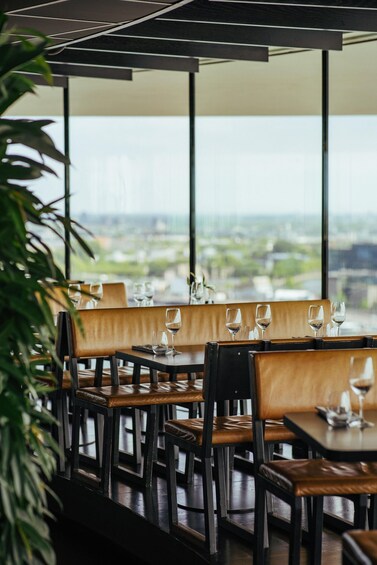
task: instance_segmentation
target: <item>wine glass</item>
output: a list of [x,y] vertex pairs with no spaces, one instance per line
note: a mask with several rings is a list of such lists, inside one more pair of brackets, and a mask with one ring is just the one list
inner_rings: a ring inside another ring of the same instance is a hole
[[242,316],[240,308],[227,308],[226,313],[226,326],[232,337],[232,341],[235,341],[235,337],[238,331],[240,330],[242,322]]
[[93,303],[94,307],[97,307],[99,302],[103,297],[103,287],[102,283],[92,283],[90,286],[90,294],[92,295]]
[[368,357],[354,356],[351,361],[349,381],[352,391],[358,396],[359,402],[359,420],[354,424],[358,427],[362,429],[373,426],[374,424],[365,420],[364,418],[363,409],[364,400],[366,395],[374,383],[374,376],[373,359],[369,355]]
[[256,312],[255,321],[257,325],[262,331],[262,340],[264,337],[264,333],[271,323],[272,319],[271,312],[271,308],[269,304],[258,304],[256,307]]
[[80,284],[69,284],[68,291],[68,296],[72,302],[75,308],[78,308],[81,300],[81,288]]
[[175,355],[179,353],[175,350],[174,343],[174,335],[178,332],[181,327],[181,313],[179,308],[167,308],[166,311],[165,321],[165,325],[167,329],[171,334],[172,338],[172,344],[171,355]]
[[138,307],[140,307],[142,304],[145,298],[145,287],[144,283],[134,283],[133,288],[133,297]]
[[145,300],[146,306],[153,306],[153,299],[155,292],[155,288],[152,282],[146,282],[144,283],[145,291]]
[[319,305],[310,305],[308,312],[308,322],[311,328],[314,332],[314,336],[317,337],[318,331],[322,328],[324,321],[324,313],[323,306]]
[[332,303],[331,308],[331,318],[332,322],[336,325],[337,332],[337,336],[339,336],[341,324],[345,321],[346,317],[346,311],[345,302],[341,301],[336,301]]

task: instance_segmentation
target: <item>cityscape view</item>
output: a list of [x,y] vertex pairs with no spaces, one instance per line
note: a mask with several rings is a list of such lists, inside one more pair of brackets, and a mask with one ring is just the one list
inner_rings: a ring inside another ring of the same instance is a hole
[[[315,116],[197,117],[197,202],[196,225],[197,259],[196,276],[203,276],[215,289],[215,301],[222,302],[236,300],[289,300],[318,298],[321,294],[321,201],[320,118]],[[71,215],[92,233],[88,238],[96,257],[95,263],[79,253],[72,256],[72,278],[87,280],[124,280],[128,287],[129,301],[132,305],[132,283],[141,280],[153,280],[156,290],[155,303],[188,303],[189,290],[186,280],[189,274],[188,121],[186,117],[73,117],[72,122]],[[377,333],[377,203],[374,196],[377,173],[377,116],[337,116],[331,118],[330,201],[329,228],[329,298],[346,300],[347,318],[341,329],[342,333]],[[46,201],[62,195],[62,171],[58,170],[59,178],[38,181],[37,193]],[[51,128],[57,144],[61,145],[63,123],[59,120]],[[63,265],[63,242],[51,241],[51,245]]]

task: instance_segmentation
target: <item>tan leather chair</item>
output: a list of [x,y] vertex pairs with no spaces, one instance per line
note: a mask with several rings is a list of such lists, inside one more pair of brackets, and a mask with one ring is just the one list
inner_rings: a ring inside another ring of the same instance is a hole
[[[74,394],[73,402],[72,447],[72,477],[89,483],[105,494],[108,490],[111,473],[114,472],[143,486],[151,486],[153,467],[157,443],[157,424],[158,406],[165,406],[171,404],[183,404],[188,405],[202,401],[202,381],[189,381],[148,383],[120,385],[119,370],[115,356],[115,350],[131,348],[133,331],[141,330],[136,322],[140,321],[142,328],[148,325],[148,319],[134,309],[125,308],[120,309],[89,310],[80,312],[81,323],[84,331],[83,333],[78,322],[67,315],[67,330],[70,370],[73,381]],[[123,408],[141,409],[147,412],[146,444],[144,454],[144,463],[141,473],[123,467],[119,462],[119,451],[118,446],[120,410]],[[97,437],[96,465],[101,465],[99,476],[88,475],[80,468],[79,445],[80,419],[81,413],[86,408],[95,414],[104,416],[104,425],[103,442]],[[79,388],[78,362],[83,358],[89,358],[101,360],[106,358],[110,361],[112,386],[101,386],[101,370],[97,370],[97,386],[91,387]]]
[[[318,565],[321,561],[323,510],[323,496],[351,496],[355,502],[354,527],[364,528],[366,523],[368,493],[372,495],[374,508],[377,494],[377,463],[338,463],[322,459],[278,461],[265,461],[264,429],[266,420],[283,418],[284,414],[290,412],[315,411],[315,405],[326,405],[329,394],[334,388],[341,390],[349,388],[348,377],[351,359],[356,352],[360,356],[372,356],[375,368],[377,365],[377,351],[372,349],[352,350],[342,350],[266,352],[250,354],[250,362],[253,393],[254,458],[257,469],[255,476],[256,489],[255,534],[254,558],[259,565],[265,563],[264,537],[265,521],[265,493],[269,492],[285,501],[291,508],[289,564],[299,564],[300,554],[302,500],[308,497],[312,499],[312,515],[309,520],[310,552],[311,562]],[[377,408],[377,392],[372,388],[365,404],[365,408]],[[371,515],[374,521],[375,512]]]
[[[253,435],[251,415],[227,416],[225,402],[230,403],[236,400],[251,398],[250,382],[248,367],[248,353],[262,348],[264,343],[258,340],[243,342],[209,343],[206,349],[206,367],[204,376],[205,388],[205,405],[204,418],[171,420],[165,423],[165,442],[167,453],[169,518],[170,531],[175,535],[198,544],[207,554],[214,555],[217,550],[214,507],[212,489],[212,450],[215,455],[215,470],[217,502],[217,522],[219,526],[238,534],[250,541],[251,533],[231,519],[227,503],[224,466],[226,448],[240,446],[252,451]],[[175,446],[185,451],[192,465],[194,455],[200,459],[203,479],[203,491],[205,532],[204,536],[197,531],[180,522],[177,507]],[[278,421],[268,422],[265,434],[267,443],[291,443],[296,440],[295,436]],[[217,416],[213,416],[216,408]]]
[[377,565],[377,531],[371,531],[355,530],[347,532],[342,536],[343,548],[343,556],[342,565]]

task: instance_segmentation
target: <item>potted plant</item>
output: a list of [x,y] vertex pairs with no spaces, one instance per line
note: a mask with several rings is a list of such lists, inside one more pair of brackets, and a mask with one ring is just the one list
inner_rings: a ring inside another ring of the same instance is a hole
[[[66,287],[65,279],[43,237],[43,230],[51,230],[58,235],[68,229],[85,250],[90,252],[77,232],[77,227],[58,213],[54,203],[43,203],[27,185],[45,174],[54,174],[45,161],[45,156],[61,162],[65,160],[45,131],[49,120],[8,119],[2,115],[23,95],[34,90],[34,82],[15,71],[41,73],[49,83],[52,79],[42,54],[49,40],[39,34],[32,35],[29,29],[24,35],[14,30],[6,30],[6,16],[0,14],[0,298],[0,560],[0,564],[44,563],[53,564],[55,560],[45,519],[48,514],[46,500],[47,484],[55,469],[54,444],[45,426],[52,423],[52,416],[38,402],[39,394],[46,392],[39,379],[43,371],[33,361],[34,353],[48,354],[54,334],[54,324],[48,302],[54,283]],[[23,155],[23,146],[33,150],[33,157]]]

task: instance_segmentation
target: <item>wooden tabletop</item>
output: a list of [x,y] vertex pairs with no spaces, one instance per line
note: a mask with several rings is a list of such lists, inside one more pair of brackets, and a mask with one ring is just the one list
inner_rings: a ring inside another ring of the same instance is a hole
[[155,355],[131,349],[116,351],[116,357],[125,361],[135,364],[171,374],[180,373],[191,373],[203,371],[204,367],[204,361],[205,345],[198,345],[194,346],[178,346],[179,355]]
[[284,424],[309,445],[317,450],[321,455],[330,460],[347,462],[368,461],[377,461],[377,411],[365,411],[365,419],[374,423],[374,427],[366,428],[362,430],[355,427],[333,428],[321,417],[316,413],[312,412],[290,413],[286,414],[284,418]]

